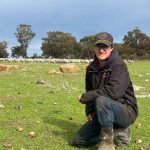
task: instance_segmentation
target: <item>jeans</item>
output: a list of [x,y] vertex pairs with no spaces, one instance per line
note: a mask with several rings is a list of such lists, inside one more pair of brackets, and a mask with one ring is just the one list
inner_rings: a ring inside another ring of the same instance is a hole
[[89,121],[87,122],[80,128],[75,137],[72,144],[75,146],[81,147],[85,147],[90,146],[97,144],[100,140],[100,136],[101,128],[125,128],[129,127],[132,123],[132,117],[126,106],[125,106],[119,102],[103,96],[99,96],[95,101],[96,113],[92,121]]

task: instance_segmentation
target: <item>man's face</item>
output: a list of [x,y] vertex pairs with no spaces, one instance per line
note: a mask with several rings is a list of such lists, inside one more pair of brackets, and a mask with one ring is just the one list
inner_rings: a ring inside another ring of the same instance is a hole
[[110,55],[113,49],[113,48],[106,46],[108,45],[102,44],[97,44],[95,47],[95,53],[97,58],[101,61],[102,61],[108,58]]

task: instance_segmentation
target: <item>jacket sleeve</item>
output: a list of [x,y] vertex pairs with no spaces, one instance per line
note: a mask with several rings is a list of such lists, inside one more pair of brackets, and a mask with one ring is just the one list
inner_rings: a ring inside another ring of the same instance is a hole
[[89,91],[83,94],[82,95],[80,101],[81,103],[85,104],[91,101],[94,101],[97,97],[101,96],[105,96],[113,99],[116,100],[119,98],[123,97],[125,92],[127,89],[130,83],[129,75],[128,72],[127,68],[125,64],[121,63],[122,64],[117,64],[112,67],[112,71],[107,82],[101,89],[97,89],[92,91]]
[[85,86],[86,92],[93,90],[92,89],[91,80],[90,79],[89,66],[88,66],[86,70],[85,81]]
[[[95,103],[96,102],[92,101],[87,103],[86,102],[85,109],[86,116],[89,114],[94,112],[95,108]],[[88,72],[88,68],[87,67],[85,79],[85,84],[86,92],[93,90],[92,89],[92,87],[89,74]]]

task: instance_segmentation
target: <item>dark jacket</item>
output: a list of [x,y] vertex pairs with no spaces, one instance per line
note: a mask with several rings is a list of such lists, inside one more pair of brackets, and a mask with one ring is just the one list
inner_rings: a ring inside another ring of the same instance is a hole
[[94,59],[89,65],[87,68],[86,75],[86,93],[82,94],[80,101],[81,103],[86,104],[86,116],[90,113],[95,112],[95,99],[100,96],[104,96],[112,99],[118,101],[126,106],[132,115],[133,121],[136,119],[138,112],[137,104],[137,100],[135,96],[133,86],[129,76],[129,73],[127,67],[125,63],[122,59],[118,57],[117,53],[114,51],[112,51],[111,56],[108,58],[103,67],[100,67],[98,61],[96,57]]

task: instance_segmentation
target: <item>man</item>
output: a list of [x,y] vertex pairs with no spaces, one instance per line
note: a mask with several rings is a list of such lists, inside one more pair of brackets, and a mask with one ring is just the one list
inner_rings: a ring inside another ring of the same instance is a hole
[[91,146],[100,142],[99,146],[99,150],[115,150],[114,143],[113,145],[114,139],[114,132],[115,128],[123,129],[129,127],[135,120],[137,116],[138,112],[137,102],[131,80],[130,79],[127,67],[123,60],[120,59],[117,54],[113,49],[113,39],[112,35],[106,32],[100,32],[95,37],[95,52],[94,59],[87,68],[86,75],[86,93],[82,93],[79,102],[86,105],[86,114],[88,122],[85,123],[78,132],[73,141],[73,146],[84,147]]

